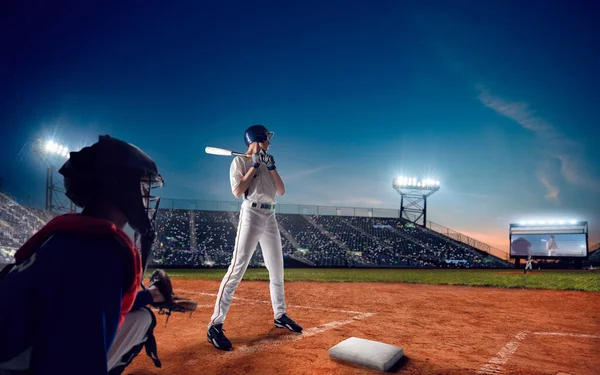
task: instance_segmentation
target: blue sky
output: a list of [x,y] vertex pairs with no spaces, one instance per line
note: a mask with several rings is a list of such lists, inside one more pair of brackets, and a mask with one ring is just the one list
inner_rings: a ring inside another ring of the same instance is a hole
[[108,5],[98,0],[3,5],[0,22],[3,38],[0,62],[0,135],[5,142],[0,150],[0,173],[6,188],[23,190],[44,202],[44,169],[29,150],[36,137],[54,136],[57,140],[68,139],[72,148],[95,142],[99,134],[109,134],[140,146],[156,160],[166,180],[163,197],[234,201],[228,185],[229,158],[205,155],[205,146],[244,150],[243,130],[258,122],[276,132],[271,150],[289,192],[278,203],[397,208],[401,199],[391,185],[392,178],[400,173],[419,176],[432,175],[441,180],[441,190],[429,199],[428,219],[504,249],[508,246],[508,224],[522,219],[573,218],[590,222],[590,242],[600,241],[600,168],[597,162],[600,117],[595,109],[600,99],[599,27],[594,25],[593,15],[600,7],[588,1],[506,1],[498,2],[468,1],[380,1],[226,2],[179,2],[137,1]]

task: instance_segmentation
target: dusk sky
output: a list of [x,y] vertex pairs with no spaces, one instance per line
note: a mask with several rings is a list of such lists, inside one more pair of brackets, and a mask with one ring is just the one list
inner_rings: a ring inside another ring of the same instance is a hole
[[51,136],[73,149],[96,142],[100,134],[108,134],[142,147],[157,163],[166,183],[160,194],[165,198],[235,201],[229,186],[229,157],[206,155],[206,145],[244,151],[243,131],[258,122],[275,132],[270,149],[288,191],[277,203],[398,209],[401,197],[392,187],[392,179],[399,174],[440,179],[442,188],[428,200],[428,219],[507,251],[509,223],[527,219],[576,219],[589,221],[590,245],[600,241],[600,167],[598,162],[600,133],[600,27],[597,22],[600,6],[596,1],[243,1],[3,1],[0,7],[0,138],[0,176],[6,189],[25,192],[44,204],[45,169],[30,150],[35,138]]

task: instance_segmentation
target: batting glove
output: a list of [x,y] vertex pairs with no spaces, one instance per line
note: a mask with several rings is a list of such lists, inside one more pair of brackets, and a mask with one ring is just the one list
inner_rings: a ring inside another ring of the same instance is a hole
[[267,169],[271,171],[276,169],[274,158],[272,155],[268,154],[267,154],[265,158],[264,163],[267,167]]
[[261,154],[257,153],[253,153],[252,156],[253,168],[258,169],[261,162],[262,162],[262,158]]

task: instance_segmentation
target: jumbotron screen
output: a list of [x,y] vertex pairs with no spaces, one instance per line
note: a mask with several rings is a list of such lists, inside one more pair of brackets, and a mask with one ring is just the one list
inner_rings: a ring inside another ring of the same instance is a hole
[[586,235],[582,233],[575,234],[515,234],[511,235],[510,255],[527,257],[529,254],[533,257],[587,257],[587,244]]

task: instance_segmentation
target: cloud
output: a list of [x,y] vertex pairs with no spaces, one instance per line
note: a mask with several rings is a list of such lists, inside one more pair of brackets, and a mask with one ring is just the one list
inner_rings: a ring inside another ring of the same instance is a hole
[[[600,181],[586,172],[585,160],[583,156],[583,146],[574,140],[569,139],[558,131],[557,127],[545,120],[525,102],[513,102],[499,97],[492,94],[489,89],[482,85],[477,85],[478,98],[483,105],[493,110],[499,114],[514,121],[541,140],[544,147],[541,151],[549,157],[560,162],[560,173],[565,180],[572,185],[583,187],[596,192],[600,192]],[[559,189],[544,178],[540,178],[540,182],[549,190],[545,199],[558,200]],[[545,176],[548,171],[541,171],[541,175]]]
[[557,136],[555,128],[550,124],[544,120],[536,116],[536,112],[531,110],[528,103],[518,102],[511,102],[492,95],[488,89],[480,85],[476,87],[479,91],[478,98],[484,105],[500,114],[513,120],[519,124],[524,128],[533,132],[542,137],[555,137]]
[[540,182],[545,186],[548,192],[547,193],[545,197],[548,201],[555,203],[559,203],[560,202],[559,195],[560,191],[559,188],[551,184],[545,176],[541,176],[540,178]]
[[557,156],[561,165],[560,169],[561,173],[568,182],[572,184],[586,187],[593,191],[600,192],[600,180],[595,179],[585,171],[590,169],[584,166],[579,155],[580,152],[568,153],[570,152],[560,152]]

